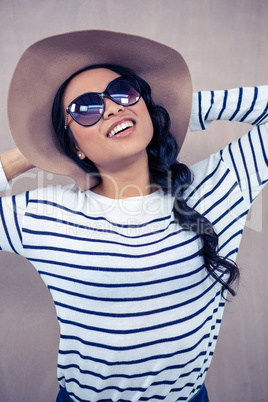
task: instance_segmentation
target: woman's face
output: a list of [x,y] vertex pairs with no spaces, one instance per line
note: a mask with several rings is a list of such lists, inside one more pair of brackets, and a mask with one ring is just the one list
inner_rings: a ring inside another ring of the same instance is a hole
[[[78,151],[82,152],[82,158],[86,157],[94,163],[100,172],[110,172],[122,168],[127,164],[132,163],[140,157],[147,157],[146,148],[153,136],[153,127],[151,119],[145,103],[142,98],[135,105],[126,107],[117,104],[105,96],[104,101],[105,107],[103,117],[94,125],[89,127],[85,127],[78,124],[68,115],[68,126],[72,131]],[[70,103],[77,97],[87,92],[97,92],[102,93],[110,82],[120,75],[110,70],[103,68],[99,68],[85,71],[73,78],[66,88],[63,99],[65,111]],[[131,126],[126,130],[111,137],[111,132],[115,127],[120,128],[121,123],[128,123],[129,121]]]

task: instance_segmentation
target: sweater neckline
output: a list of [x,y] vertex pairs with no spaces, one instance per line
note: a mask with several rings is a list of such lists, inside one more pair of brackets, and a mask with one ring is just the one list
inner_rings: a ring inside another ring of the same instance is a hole
[[122,198],[112,198],[101,195],[96,193],[91,190],[87,190],[87,194],[89,197],[99,201],[104,202],[107,204],[113,204],[119,202],[127,203],[130,202],[135,202],[146,201],[150,199],[150,198],[159,197],[163,191],[162,189],[159,189],[147,195]]

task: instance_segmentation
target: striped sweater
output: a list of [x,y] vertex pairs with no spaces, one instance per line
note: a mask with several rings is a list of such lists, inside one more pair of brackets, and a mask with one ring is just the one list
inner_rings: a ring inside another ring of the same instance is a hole
[[[0,248],[23,255],[33,264],[50,291],[55,304],[60,330],[60,341],[58,359],[58,380],[74,401],[132,401],[189,401],[196,393],[204,381],[215,348],[224,309],[224,300],[221,296],[221,285],[207,274],[200,252],[201,243],[195,234],[185,230],[175,222],[173,212],[173,197],[159,190],[147,196],[115,200],[98,195],[90,191],[81,192],[76,186],[57,186],[32,191],[12,197],[2,197],[0,204]],[[191,126],[192,131],[204,129],[214,120],[220,119],[244,121],[255,126],[251,131],[219,152],[193,166],[194,181],[185,194],[188,204],[210,220],[219,236],[219,253],[235,260],[249,207],[268,179],[268,119],[267,114],[268,86],[255,88],[243,88],[224,91],[194,93]],[[0,169],[2,186],[6,185],[3,170]]]

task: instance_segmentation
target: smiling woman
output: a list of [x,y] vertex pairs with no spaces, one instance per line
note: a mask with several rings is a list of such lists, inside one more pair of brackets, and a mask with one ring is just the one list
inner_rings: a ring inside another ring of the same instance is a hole
[[[26,51],[19,62],[11,83],[8,102],[10,125],[14,138],[25,157],[19,156],[21,171],[35,164],[52,172],[67,174],[74,178],[78,185],[40,189],[16,196],[1,198],[1,249],[24,255],[33,264],[50,291],[55,304],[60,330],[60,341],[58,359],[58,378],[60,390],[56,401],[129,401],[179,401],[206,402],[208,397],[204,382],[216,344],[228,291],[234,296],[239,271],[235,261],[247,213],[254,199],[268,180],[267,87],[242,88],[225,91],[202,92],[191,95],[191,80],[187,66],[179,53],[156,42],[129,35],[108,32],[82,31],[52,37],[36,43]],[[188,127],[191,112],[191,130],[204,130],[213,120],[222,119],[248,122],[255,126],[248,134],[190,169],[176,159]],[[3,159],[2,182],[5,183],[4,171],[8,172],[11,159],[5,155]],[[33,80],[33,72],[37,69],[40,75]]]

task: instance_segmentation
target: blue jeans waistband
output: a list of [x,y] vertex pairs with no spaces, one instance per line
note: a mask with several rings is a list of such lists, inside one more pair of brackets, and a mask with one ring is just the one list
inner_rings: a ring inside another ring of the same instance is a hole
[[65,388],[61,387],[60,386],[60,390],[57,397],[56,402],[73,402],[73,401],[69,395],[68,394]]
[[207,390],[205,386],[205,384],[203,384],[197,394],[190,399],[189,402],[209,402],[209,400]]
[[[192,398],[191,398],[189,402],[209,402],[207,391],[205,385],[203,384],[198,393]],[[56,402],[74,402],[68,394],[65,388],[60,388],[60,390],[57,397]]]

